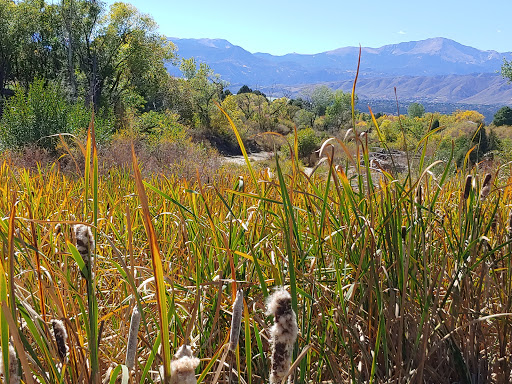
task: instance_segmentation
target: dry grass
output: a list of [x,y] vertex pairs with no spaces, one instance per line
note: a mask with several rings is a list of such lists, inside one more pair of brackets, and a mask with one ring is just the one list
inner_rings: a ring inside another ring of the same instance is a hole
[[[100,380],[91,371],[125,378],[137,383],[158,381],[167,343],[171,357],[182,344],[190,345],[201,362],[196,372],[199,382],[211,383],[218,362],[229,341],[232,306],[238,288],[242,289],[245,300],[240,338],[232,367],[238,377],[248,383],[263,383],[269,380],[272,317],[265,314],[265,301],[274,287],[285,285],[291,294],[291,305],[297,316],[299,336],[293,348],[294,361],[305,350],[294,371],[295,382],[355,382],[502,383],[510,381],[511,315],[512,295],[511,244],[507,234],[512,189],[509,168],[494,169],[489,193],[484,200],[479,199],[483,175],[473,174],[474,183],[464,196],[466,171],[449,176],[449,166],[434,173],[425,165],[406,178],[383,177],[374,182],[369,171],[367,150],[360,142],[351,154],[361,166],[350,181],[346,176],[346,168],[330,166],[326,174],[309,178],[294,165],[284,174],[277,162],[273,176],[264,171],[244,175],[245,186],[240,192],[231,190],[239,175],[220,171],[210,182],[167,174],[146,173],[147,207],[128,167],[111,172],[97,172],[92,164],[85,178],[67,174],[56,167],[22,171],[5,162],[0,167],[0,236],[2,246],[0,300],[4,301],[0,325],[8,329],[21,360],[23,378],[43,383],[76,383]],[[72,226],[78,223],[91,225],[95,239],[94,272],[89,275],[74,244]],[[141,316],[134,370],[129,374],[124,364],[133,306],[138,306]],[[62,347],[55,343],[50,329],[52,320],[62,320],[67,330],[69,353],[61,360]],[[164,282],[155,281],[154,246],[148,237],[148,216],[156,235]],[[161,315],[166,312],[169,339],[162,343]],[[165,295],[157,302],[157,284],[162,284]],[[90,142],[89,158],[94,161],[94,142]],[[103,158],[100,149],[99,164],[117,156]],[[419,184],[422,198],[416,199]]]

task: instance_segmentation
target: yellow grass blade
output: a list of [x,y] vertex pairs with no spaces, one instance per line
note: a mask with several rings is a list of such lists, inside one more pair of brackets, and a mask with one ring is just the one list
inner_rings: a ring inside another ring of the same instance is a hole
[[234,123],[227,113],[226,113],[218,103],[216,104],[219,109],[226,117],[236,137],[241,150],[245,160],[247,166],[252,179],[259,195],[261,195],[261,188],[260,188],[253,170],[244,145],[241,137]]
[[168,322],[167,308],[165,296],[165,289],[162,262],[156,234],[152,223],[147,196],[144,187],[133,144],[132,142],[132,161],[136,186],[142,208],[144,224],[149,243],[152,258],[153,270],[156,286],[156,293],[159,316],[162,339],[163,356],[164,376],[164,383],[168,382],[171,376],[170,367],[170,342]]

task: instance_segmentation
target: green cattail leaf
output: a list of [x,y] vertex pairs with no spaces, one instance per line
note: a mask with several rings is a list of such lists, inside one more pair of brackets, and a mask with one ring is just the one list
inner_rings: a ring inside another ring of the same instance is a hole
[[78,251],[75,245],[68,241],[67,242],[68,248],[71,254],[71,256],[75,261],[80,269],[80,270],[86,279],[89,279],[89,271],[82,257]]

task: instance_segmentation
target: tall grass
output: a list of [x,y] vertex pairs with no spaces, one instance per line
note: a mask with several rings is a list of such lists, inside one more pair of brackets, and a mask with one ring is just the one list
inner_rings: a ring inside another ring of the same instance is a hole
[[[11,167],[6,160],[0,167],[0,240],[3,252],[0,265],[1,339],[3,366],[8,366],[9,342],[16,346],[24,382],[54,383],[98,382],[107,374],[106,382],[158,382],[169,376],[171,356],[183,345],[189,345],[201,362],[196,373],[199,382],[211,383],[229,341],[233,301],[238,289],[243,289],[243,323],[231,373],[224,369],[226,376],[252,383],[268,383],[270,374],[271,338],[269,329],[275,319],[265,313],[265,302],[273,287],[284,285],[291,295],[291,306],[297,317],[299,335],[293,349],[294,382],[459,382],[474,383],[510,381],[512,271],[510,257],[512,248],[508,234],[511,191],[510,166],[494,169],[484,199],[480,198],[484,177],[475,170],[461,169],[452,175],[450,164],[430,164],[423,158],[404,176],[370,168],[366,141],[357,139],[357,150],[347,154],[353,161],[340,166],[331,155],[325,166],[308,177],[294,160],[290,172],[283,171],[281,160],[276,158],[275,175],[252,168],[242,172],[244,189],[232,187],[241,175],[220,171],[213,183],[158,176],[143,180],[135,156],[133,163],[135,181],[130,171],[113,169],[108,175],[100,176],[97,171],[101,159],[96,154],[92,126],[84,152],[86,168],[83,178],[67,176],[53,166],[28,173]],[[87,267],[73,243],[72,225],[85,224],[93,228],[95,241],[94,262]],[[136,305],[141,315],[133,370],[124,366],[132,309]],[[69,351],[63,360],[62,349],[54,341],[50,327],[52,320],[61,320],[67,330]],[[349,152],[344,143],[334,144],[334,153]],[[465,178],[470,173],[473,180],[465,195]]]

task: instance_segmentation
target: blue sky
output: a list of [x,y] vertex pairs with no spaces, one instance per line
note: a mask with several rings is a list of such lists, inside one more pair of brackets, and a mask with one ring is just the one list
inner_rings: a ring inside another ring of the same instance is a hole
[[[432,37],[445,37],[481,49],[490,49],[502,52],[512,51],[512,0],[431,0],[427,1],[401,0],[358,0],[344,1],[328,0],[290,1],[268,0],[227,0],[221,1],[185,0],[158,1],[154,0],[127,0],[142,12],[151,14],[160,27],[160,32],[168,36],[188,38],[223,38],[252,52],[265,52],[274,54],[297,53],[316,53],[347,46],[379,47],[383,45]],[[114,3],[110,0],[106,4]]]

